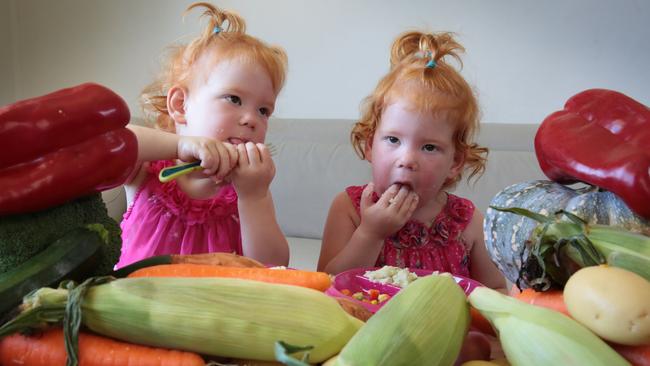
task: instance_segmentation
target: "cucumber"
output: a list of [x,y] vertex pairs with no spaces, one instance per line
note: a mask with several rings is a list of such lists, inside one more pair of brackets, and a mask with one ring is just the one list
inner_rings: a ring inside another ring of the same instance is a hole
[[80,280],[87,276],[98,262],[99,256],[99,249],[105,244],[106,230],[100,225],[90,225],[86,227],[81,227],[70,230],[62,237],[42,251],[17,267],[0,275],[0,315],[4,314],[22,302],[23,296],[36,289],[43,287],[50,287],[56,285],[64,279],[71,279]]
[[158,265],[169,264],[173,264],[173,259],[172,255],[157,255],[140,260],[130,264],[112,272],[110,275],[117,278],[122,278],[126,277],[133,272],[142,268]]

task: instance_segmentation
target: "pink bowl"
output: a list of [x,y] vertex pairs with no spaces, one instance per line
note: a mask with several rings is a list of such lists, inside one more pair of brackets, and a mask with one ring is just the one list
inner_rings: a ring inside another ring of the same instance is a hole
[[[397,286],[389,284],[382,284],[374,282],[363,276],[365,272],[380,269],[378,268],[359,268],[343,272],[335,276],[331,286],[326,290],[326,294],[333,297],[342,297],[347,298],[363,306],[370,311],[374,313],[380,309],[387,301],[376,304],[360,301],[350,296],[344,294],[340,291],[347,288],[351,293],[360,292],[366,292],[372,289],[378,290],[382,293],[388,294],[392,298],[401,288]],[[456,282],[464,291],[468,296],[475,288],[483,285],[474,280],[460,276],[453,276]],[[434,272],[430,270],[414,269],[410,271],[416,274],[420,277],[430,275]]]

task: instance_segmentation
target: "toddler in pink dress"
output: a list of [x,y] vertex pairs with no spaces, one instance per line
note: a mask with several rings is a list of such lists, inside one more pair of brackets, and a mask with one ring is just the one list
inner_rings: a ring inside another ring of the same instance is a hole
[[478,127],[478,103],[471,88],[458,71],[446,61],[450,58],[459,59],[458,53],[463,50],[449,33],[428,34],[414,31],[403,34],[396,39],[392,47],[390,71],[381,79],[374,92],[366,100],[362,116],[350,132],[353,146],[361,158],[370,161],[373,181],[366,185],[349,187],[335,197],[330,209],[324,231],[318,269],[331,273],[337,273],[354,268],[388,265],[444,272],[473,279],[493,288],[505,288],[504,277],[490,259],[483,240],[482,215],[469,200],[447,193],[457,184],[465,170],[470,170],[470,178],[483,172],[488,151],[471,140]]
[[[284,83],[287,61],[285,52],[245,33],[245,24],[239,15],[219,9],[207,3],[195,3],[187,9],[201,8],[209,23],[203,33],[190,43],[174,47],[160,77],[145,89],[142,96],[145,110],[153,114],[157,129],[130,125],[138,140],[138,168],[125,186],[129,208],[121,223],[123,246],[118,268],[154,255],[217,252],[229,252],[247,256],[265,264],[287,265],[289,257],[288,244],[276,220],[274,206],[269,187],[276,171],[268,149],[264,144],[270,116],[274,110],[276,98]],[[162,168],[185,161],[200,160],[202,169],[180,177],[168,183],[158,182],[158,174]]]

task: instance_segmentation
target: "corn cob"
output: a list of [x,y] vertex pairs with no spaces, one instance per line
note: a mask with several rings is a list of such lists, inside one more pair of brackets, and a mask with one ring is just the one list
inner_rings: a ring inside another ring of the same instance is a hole
[[606,263],[612,266],[622,268],[638,274],[650,282],[650,237],[624,230],[625,229],[599,225],[590,225],[586,231],[586,236],[592,242],[594,246],[604,257]]
[[[582,218],[565,211],[560,211],[553,215],[546,216],[520,208],[502,208],[491,206],[491,208],[524,216],[538,221],[540,225],[535,229],[530,239],[531,247],[527,262],[523,265],[522,270],[527,275],[519,277],[525,279],[528,285],[535,288],[534,282],[544,283],[548,282],[562,287],[576,268],[604,264],[625,269],[638,274],[650,281],[650,237],[618,227],[596,224],[588,224]],[[542,274],[531,271],[532,275],[528,273],[527,268],[542,268]],[[547,286],[541,286],[539,290],[545,290]],[[538,277],[544,281],[539,281]]]
[[469,297],[469,301],[482,315],[486,317],[497,330],[501,344],[508,360],[514,366],[562,365],[569,366],[608,366],[629,365],[629,363],[603,341],[585,327],[574,320],[558,312],[536,306],[530,305],[485,287],[481,287],[474,290]]
[[[310,355],[310,362],[321,362],[337,353],[364,323],[348,315],[335,300],[319,291],[296,286],[273,284],[239,279],[217,278],[134,278],[116,280],[88,288],[81,302],[82,323],[94,332],[121,340],[153,346],[192,351],[210,355],[261,360],[274,360],[274,343],[279,340],[296,344],[313,346]],[[32,304],[47,304],[48,316],[52,317],[53,302],[61,305],[62,290],[41,289],[51,291],[39,291],[46,298],[28,300]],[[50,301],[48,293],[56,299]]]
[[335,362],[339,366],[382,366],[407,365],[411,366],[424,365],[432,366],[439,365],[453,365],[458,355],[469,326],[469,310],[465,294],[449,274],[427,276],[420,278],[401,291],[373,316],[342,350]]

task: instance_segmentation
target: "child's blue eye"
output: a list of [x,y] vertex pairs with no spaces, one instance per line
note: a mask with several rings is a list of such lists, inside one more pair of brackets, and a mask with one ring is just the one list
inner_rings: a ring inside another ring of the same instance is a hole
[[432,144],[425,144],[422,149],[425,151],[429,152],[433,152],[433,151],[437,150],[437,146]]
[[230,102],[234,104],[241,105],[241,98],[235,95],[226,95],[224,98]]
[[388,136],[384,138],[390,143],[393,144],[395,144],[399,142],[399,139],[396,137],[392,136]]

